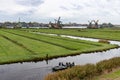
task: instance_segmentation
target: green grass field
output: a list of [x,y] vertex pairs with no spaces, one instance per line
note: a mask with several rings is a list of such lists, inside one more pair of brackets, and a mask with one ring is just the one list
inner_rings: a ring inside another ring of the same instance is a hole
[[120,42],[120,28],[105,28],[103,29],[23,29],[26,30],[35,31],[47,33],[62,34],[71,35],[75,36],[88,37],[97,38],[106,39],[115,40],[119,40]]
[[100,43],[87,41],[71,39],[67,38],[62,38],[58,36],[50,36],[30,33],[23,31],[19,30],[5,29],[1,29],[0,32],[0,64],[9,63],[17,62],[30,61],[41,60],[46,59],[46,54],[48,54],[49,58],[57,57],[62,56],[73,55],[80,54],[84,52],[100,51],[115,47],[117,46],[113,45],[112,45]]

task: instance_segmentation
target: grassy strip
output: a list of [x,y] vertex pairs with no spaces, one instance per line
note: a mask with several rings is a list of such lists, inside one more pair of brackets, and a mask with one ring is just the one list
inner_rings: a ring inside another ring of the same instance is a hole
[[30,52],[32,54],[37,54],[35,52],[29,49],[25,46],[23,44],[19,43],[18,42],[11,39],[3,35],[1,35],[2,37],[16,44]]
[[[56,37],[52,38],[50,38],[47,36],[33,34],[22,32],[23,33],[18,33],[18,30],[17,33],[13,33],[12,31],[13,34],[25,37],[36,40],[41,41],[52,44],[65,48],[71,50],[79,50],[86,49],[90,48],[88,49],[95,47],[93,48],[100,47],[100,44],[102,48],[103,44],[95,43],[94,45],[94,42],[89,42],[85,41],[87,42],[84,41],[83,43],[81,42],[82,43],[76,42],[74,42],[75,40],[73,42],[73,39],[70,39],[64,40],[60,38],[61,39],[56,39]],[[72,40],[72,41],[68,41],[71,40]],[[82,40],[77,40],[80,41]]]
[[[24,52],[20,51],[21,55],[27,54],[26,55],[22,57],[23,56],[16,56],[19,58],[14,57],[14,55],[12,56],[11,53],[15,51],[13,50],[17,48],[15,48],[12,50],[10,52],[8,48],[8,54],[7,56],[5,55],[0,56],[3,58],[3,57],[6,58],[1,61],[0,60],[0,64],[9,63],[17,62],[30,61],[38,61],[47,59],[46,56],[47,53],[49,55],[49,59],[55,58],[58,57],[64,57],[69,55],[73,56],[71,55],[77,55],[77,54],[93,52],[106,50],[112,48],[119,47],[115,45],[101,44],[103,43],[97,43],[86,41],[77,40],[71,39],[70,40],[67,38],[63,39],[63,38],[61,39],[60,37],[56,39],[56,37],[52,38],[51,38],[47,36],[44,37],[42,34],[42,36],[40,35],[29,33],[22,31],[10,30],[9,32],[11,33],[8,33],[8,30],[2,30],[1,29],[0,34],[4,36],[4,39],[6,39],[10,42],[11,42],[17,46],[19,46],[20,47],[24,50],[28,51],[26,52]],[[55,44],[58,44],[63,46],[72,48],[73,46],[73,49],[78,49],[76,50],[70,50],[63,47],[59,46],[44,42],[40,41],[41,40],[51,42]],[[26,48],[34,52],[36,54],[31,54],[30,51],[26,50],[25,48]],[[3,52],[4,53],[5,53],[4,51],[7,51],[7,46],[6,48],[5,46],[6,50],[5,48]],[[12,57],[11,58],[7,59],[8,56]],[[18,55],[18,54],[17,50],[15,54]],[[5,40],[1,41],[1,42],[5,42],[4,41]],[[6,43],[2,44],[2,45],[6,44],[7,45]],[[20,46],[25,46],[23,47]],[[91,42],[91,46],[90,44]],[[29,37],[31,38],[28,38]],[[1,50],[2,52],[2,49]]]
[[57,72],[52,74],[47,75],[45,78],[45,80],[92,80],[94,76],[97,76],[103,74],[105,70],[106,71],[108,72],[112,71],[113,67],[114,68],[120,67],[120,63],[119,65],[120,61],[120,57],[115,57],[117,58],[108,59],[110,60],[105,60],[100,62],[95,65],[93,64],[89,64],[82,66],[76,66],[72,68],[62,71]]
[[[113,45],[111,45],[100,43],[88,41],[78,40],[67,38],[55,37],[57,36],[53,37],[51,35],[50,39],[49,36],[45,36],[37,34],[33,34],[19,31],[11,31],[13,32],[9,32],[16,35],[23,36],[28,38],[29,37],[32,39],[39,40],[40,39],[49,41],[48,40],[51,42],[52,42],[56,44],[60,44],[60,45],[72,48],[76,49],[74,52],[74,54],[73,53],[68,55],[76,55],[76,54],[92,52],[104,51],[110,49],[112,49],[113,47],[114,46],[114,48],[119,48],[117,47],[119,46]],[[59,40],[55,38],[57,38],[61,39]],[[70,43],[69,41],[70,39]]]
[[[4,32],[0,31],[1,33],[0,34],[1,34],[8,37],[9,39],[23,45],[24,46],[33,51],[37,54],[33,55],[35,54],[28,54],[26,55],[26,59],[25,59],[21,57],[22,58],[17,60],[14,58],[15,57],[11,57],[13,58],[13,60],[6,61],[8,59],[4,60],[7,62],[3,62],[5,63],[9,63],[10,62],[11,63],[16,62],[31,61],[37,61],[47,59],[46,56],[46,54],[49,54],[49,58],[53,58],[53,56],[62,55],[71,53],[71,50],[69,50],[56,46],[51,45],[46,43],[43,43],[39,41],[33,40],[26,38],[18,36]],[[27,56],[31,56],[31,59],[27,59]],[[3,57],[7,57],[7,56],[0,56]],[[26,54],[24,53],[20,52],[22,53],[20,54]],[[9,52],[8,57],[10,55],[10,54]],[[2,63],[0,61],[1,64],[4,64]],[[15,59],[15,60],[16,61],[12,61],[14,60]],[[16,54],[17,56],[17,51]]]
[[59,29],[61,30],[55,29],[20,29],[23,30],[30,31],[34,31],[48,33],[61,34],[70,35],[77,36],[86,37],[99,38],[103,39],[116,40],[120,41],[120,34],[119,36],[120,32],[120,29],[116,28],[106,28],[104,29],[83,29],[85,30],[77,29]]
[[50,39],[45,40],[47,41],[39,39],[29,36],[24,35],[11,32],[8,32],[19,36],[20,36],[24,37],[35,40],[39,41],[50,44],[57,46],[62,47],[66,49],[73,50],[78,50],[76,49],[72,49],[74,48],[67,47],[63,45],[61,45],[48,41]]
[[[31,50],[34,50],[34,52],[39,53],[37,54],[48,51],[52,51],[53,49],[55,50],[61,49],[59,50],[63,50],[66,51],[64,50],[69,51],[69,50],[58,46],[54,46],[54,45],[43,42],[36,40],[28,38],[22,36],[11,34],[4,32],[2,32],[2,35],[4,35],[15,41],[16,41],[25,46]],[[55,47],[56,49],[54,49]],[[51,47],[51,48],[50,49],[50,47]],[[57,49],[57,48],[58,48],[59,49]],[[45,51],[44,52],[44,50],[45,50]]]
[[10,41],[6,39],[1,36],[0,37],[0,41],[1,39],[0,44],[0,64],[9,63],[14,62],[19,60],[20,61],[27,60],[32,58],[31,54],[30,56],[31,53],[25,49],[24,49],[18,45],[17,45]]
[[[102,46],[99,43],[97,44],[96,43],[91,43],[91,41],[86,41],[86,42],[84,40],[79,40],[79,39],[76,40],[76,39],[70,39],[70,38],[66,38],[64,37],[63,39],[62,37],[59,36],[48,36],[48,35],[41,35],[41,36],[44,36],[45,37],[53,38],[53,39],[62,39],[62,40],[73,41],[78,43],[84,43],[84,44],[94,45],[94,46]],[[39,34],[40,35],[40,34]]]

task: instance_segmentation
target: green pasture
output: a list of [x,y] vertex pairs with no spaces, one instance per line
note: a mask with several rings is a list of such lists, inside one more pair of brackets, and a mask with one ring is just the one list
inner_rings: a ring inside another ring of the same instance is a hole
[[0,64],[8,63],[19,62],[28,61],[41,60],[46,59],[46,54],[48,54],[48,57],[51,58],[57,57],[60,56],[74,55],[84,53],[86,52],[101,51],[112,48],[116,47],[116,45],[112,45],[100,43],[87,41],[71,39],[67,38],[62,38],[58,36],[51,36],[36,34],[31,33],[24,31],[19,30],[5,29],[1,29],[0,32]]
[[46,33],[62,34],[69,35],[77,36],[86,37],[99,38],[103,39],[118,40],[120,41],[120,28],[103,28],[101,29],[21,29],[23,30],[32,31],[36,31]]

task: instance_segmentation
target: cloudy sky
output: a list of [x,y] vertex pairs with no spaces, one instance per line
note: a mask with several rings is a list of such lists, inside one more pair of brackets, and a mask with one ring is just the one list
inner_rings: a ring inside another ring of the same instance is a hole
[[21,19],[21,21],[25,21],[27,22],[31,21],[38,22],[44,22],[48,23],[50,21],[54,21],[54,18],[59,18],[57,17],[61,16],[61,18],[64,23],[69,22],[86,23],[89,21],[87,20],[94,20],[92,19],[99,20],[100,20],[101,24],[103,22],[110,22],[116,24],[120,24],[120,0],[0,0],[0,22],[9,21],[18,21],[19,16]]

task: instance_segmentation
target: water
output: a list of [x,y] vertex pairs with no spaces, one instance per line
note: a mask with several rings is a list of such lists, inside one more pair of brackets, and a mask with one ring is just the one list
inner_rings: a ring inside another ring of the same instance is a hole
[[[87,54],[83,54],[75,56],[71,56],[65,57],[49,60],[48,62],[46,61],[40,61],[36,63],[32,62],[26,62],[21,64],[21,63],[12,64],[0,65],[0,80],[43,80],[45,75],[47,75],[47,74],[52,72],[52,67],[58,65],[59,62],[64,62],[64,63],[69,61],[70,62],[75,62],[76,65],[84,65],[88,63],[92,63],[94,64],[102,60],[109,59],[114,57],[118,57],[119,56],[120,58],[120,48],[116,49],[112,49],[107,51],[101,52],[96,52]],[[70,36],[62,35],[58,35],[62,37],[67,37],[77,39],[88,40],[97,42],[99,40],[97,39],[88,38],[78,37]],[[116,41],[110,41],[111,44],[116,44],[120,46],[120,42]],[[55,34],[50,34],[40,33],[36,33],[39,34],[49,35],[58,36]]]
[[87,28],[87,26],[64,26],[61,28]]
[[[64,26],[61,28],[87,28],[87,26]],[[37,29],[42,28],[50,28],[45,26],[43,27],[29,27],[29,28],[33,28]],[[23,28],[27,28],[28,27],[21,27]]]

